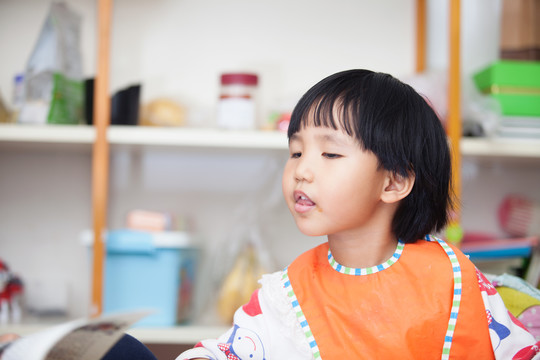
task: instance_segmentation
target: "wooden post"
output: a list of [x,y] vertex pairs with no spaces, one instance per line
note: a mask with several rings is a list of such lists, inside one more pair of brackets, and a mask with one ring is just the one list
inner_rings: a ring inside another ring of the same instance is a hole
[[416,3],[416,72],[420,73],[426,70],[426,0],[417,0]]
[[456,231],[453,236],[449,236],[449,240],[457,243],[461,242],[462,232],[459,226],[460,220],[461,182],[461,159],[460,142],[462,135],[461,108],[461,100],[460,95],[461,91],[460,54],[460,0],[449,0],[450,4],[449,39],[450,43],[449,60],[449,74],[448,120],[447,130],[450,139],[452,155],[452,175],[453,189],[456,197],[457,205],[457,209],[451,224],[452,229]]
[[110,51],[110,37],[112,0],[98,0],[98,43],[97,72],[95,81],[94,100],[94,124],[96,132],[96,138],[93,146],[92,179],[93,234],[94,232],[93,253],[92,290],[90,316],[99,316],[102,312],[104,256],[104,241],[103,236],[106,229],[108,189],[109,167],[109,146],[107,138],[107,129],[110,119],[109,71]]

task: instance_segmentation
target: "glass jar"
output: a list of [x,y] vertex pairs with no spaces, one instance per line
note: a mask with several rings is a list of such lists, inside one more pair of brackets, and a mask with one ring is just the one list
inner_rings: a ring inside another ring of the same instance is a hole
[[257,95],[258,75],[249,73],[226,73],[221,75],[221,83],[219,100],[217,118],[218,126],[222,128],[231,129],[256,129],[257,99]]

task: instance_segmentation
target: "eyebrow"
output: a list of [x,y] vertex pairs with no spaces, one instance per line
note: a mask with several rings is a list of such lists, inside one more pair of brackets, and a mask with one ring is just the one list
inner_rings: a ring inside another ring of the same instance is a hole
[[297,133],[294,133],[294,134],[290,136],[289,141],[290,142],[299,140],[299,137]]

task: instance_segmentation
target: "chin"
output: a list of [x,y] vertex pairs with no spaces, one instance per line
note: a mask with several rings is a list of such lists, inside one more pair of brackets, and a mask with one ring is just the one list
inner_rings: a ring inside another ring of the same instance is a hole
[[328,234],[325,232],[320,230],[306,224],[301,224],[300,221],[296,221],[296,224],[301,233],[307,236],[314,237],[322,236],[326,236]]

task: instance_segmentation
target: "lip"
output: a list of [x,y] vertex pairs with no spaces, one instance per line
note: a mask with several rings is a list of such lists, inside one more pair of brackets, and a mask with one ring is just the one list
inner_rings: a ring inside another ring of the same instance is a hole
[[294,208],[297,213],[306,213],[310,211],[316,207],[316,203],[311,200],[304,192],[297,190],[295,191],[294,192],[294,196],[295,204]]

